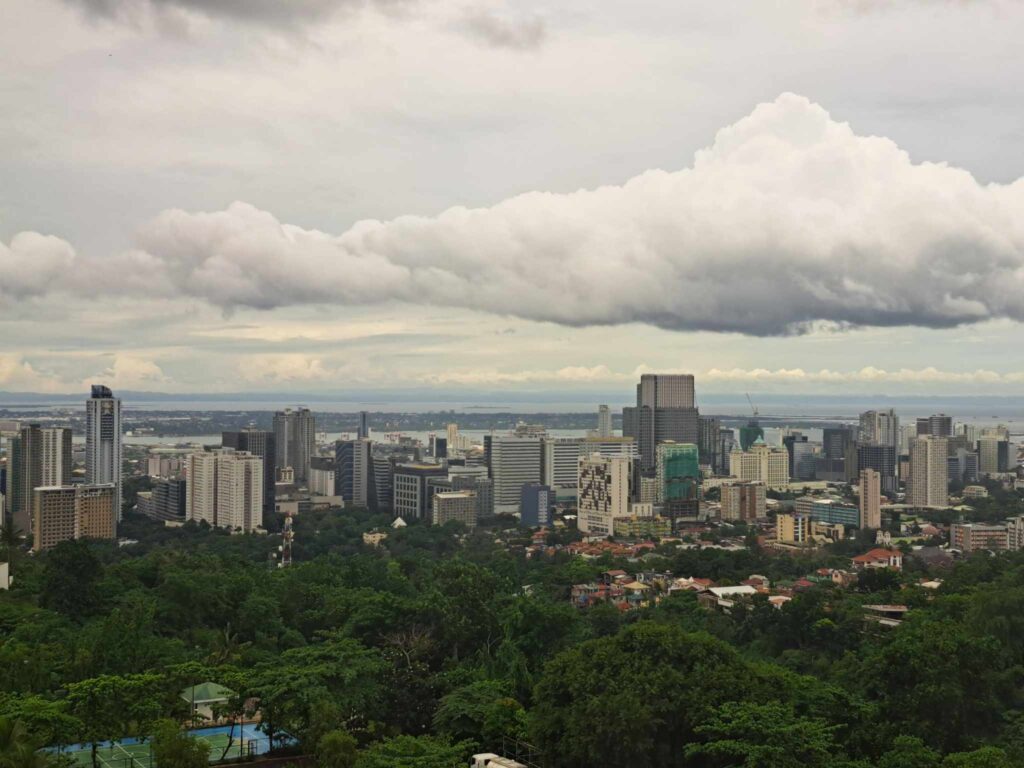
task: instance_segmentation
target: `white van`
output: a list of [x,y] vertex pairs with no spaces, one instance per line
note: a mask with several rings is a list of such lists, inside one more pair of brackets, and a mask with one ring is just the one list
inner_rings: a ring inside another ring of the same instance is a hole
[[470,768],[528,768],[525,765],[509,758],[502,757],[493,753],[480,753],[473,756],[470,763]]

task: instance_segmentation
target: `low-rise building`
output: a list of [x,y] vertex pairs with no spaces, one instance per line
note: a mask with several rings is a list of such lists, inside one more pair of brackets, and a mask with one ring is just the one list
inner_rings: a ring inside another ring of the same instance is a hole
[[875,548],[863,554],[852,558],[853,567],[858,570],[877,568],[888,568],[901,571],[903,558],[902,553],[896,549]]
[[722,484],[720,488],[721,496],[721,520],[731,522],[751,522],[766,516],[766,484],[759,481],[741,481]]
[[968,553],[979,551],[1006,551],[1009,547],[1009,526],[1005,524],[953,523],[950,527],[950,547]]

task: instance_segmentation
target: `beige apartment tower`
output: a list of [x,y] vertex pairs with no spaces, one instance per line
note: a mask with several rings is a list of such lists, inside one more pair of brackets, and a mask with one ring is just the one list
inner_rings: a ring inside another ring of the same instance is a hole
[[880,475],[875,469],[865,469],[860,471],[859,486],[860,529],[877,529],[881,527],[881,480]]
[[921,435],[912,441],[910,447],[909,477],[907,484],[906,502],[919,507],[948,507],[948,438],[931,435]]

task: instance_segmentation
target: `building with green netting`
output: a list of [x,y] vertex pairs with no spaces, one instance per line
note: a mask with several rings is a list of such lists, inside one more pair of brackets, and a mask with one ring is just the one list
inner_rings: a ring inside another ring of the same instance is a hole
[[657,446],[657,486],[658,502],[662,505],[665,516],[672,520],[673,530],[680,518],[691,518],[696,519],[699,513],[700,487],[699,450],[696,444],[688,443],[662,442]]

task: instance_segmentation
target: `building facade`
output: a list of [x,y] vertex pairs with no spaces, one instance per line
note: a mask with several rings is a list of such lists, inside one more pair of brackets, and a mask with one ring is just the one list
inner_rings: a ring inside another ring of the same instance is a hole
[[239,452],[246,452],[259,457],[263,460],[263,508],[264,514],[268,514],[274,510],[276,493],[275,488],[277,477],[277,460],[276,437],[273,431],[249,428],[236,432],[222,432],[222,447],[229,448]]
[[630,482],[630,461],[622,457],[610,457],[594,454],[579,459],[577,527],[583,533],[590,536],[614,536],[614,518],[629,516]]
[[875,469],[861,469],[859,479],[859,494],[860,528],[875,529],[881,528],[881,476]]
[[275,438],[275,458],[277,471],[291,466],[294,472],[294,482],[301,485],[307,484],[310,460],[316,453],[316,427],[314,414],[308,408],[299,408],[295,410],[289,409],[275,413],[273,420],[273,430]]
[[789,460],[787,451],[770,447],[758,438],[747,452],[735,448],[730,455],[730,474],[740,480],[762,482],[770,489],[783,488],[789,484]]
[[471,490],[441,492],[434,494],[432,501],[432,525],[442,525],[451,521],[461,522],[469,529],[475,528],[477,521],[477,509],[476,494]]
[[736,522],[752,522],[767,515],[766,504],[766,485],[762,482],[750,481],[731,483],[725,483],[720,487],[721,497],[721,517],[723,521]]
[[518,513],[521,496],[521,490],[524,484],[542,482],[542,441],[540,437],[532,436],[520,437],[504,435],[489,436],[489,469],[494,488],[494,501],[495,513]]
[[86,483],[93,485],[114,484],[116,491],[115,495],[117,520],[121,520],[123,455],[121,408],[121,400],[114,397],[110,389],[101,385],[92,385],[91,396],[86,405]]
[[906,500],[908,504],[921,507],[948,507],[948,450],[946,437],[924,435],[916,438],[910,445],[909,474],[906,491]]

